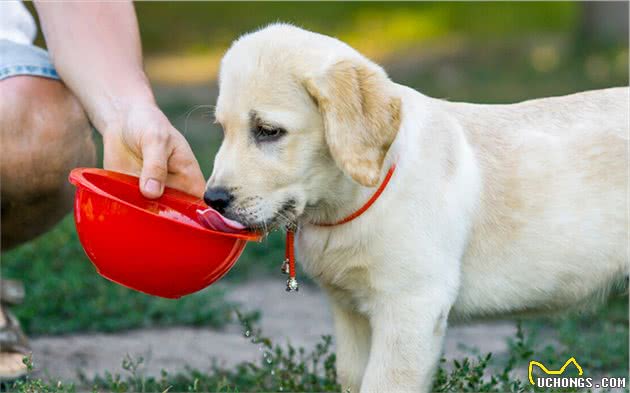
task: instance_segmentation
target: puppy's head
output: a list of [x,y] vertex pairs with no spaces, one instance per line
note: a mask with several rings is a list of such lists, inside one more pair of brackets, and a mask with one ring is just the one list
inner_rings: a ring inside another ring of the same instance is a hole
[[345,176],[364,186],[371,187],[377,185],[385,156],[399,128],[400,100],[392,94],[393,86],[383,70],[340,41],[291,26],[274,25],[242,37],[233,44],[222,60],[219,79],[220,91],[215,114],[224,131],[224,140],[215,160],[214,170],[207,184],[206,201],[228,217],[254,229],[267,229],[296,220],[307,209],[316,209],[319,204],[333,201],[339,192],[336,188]]

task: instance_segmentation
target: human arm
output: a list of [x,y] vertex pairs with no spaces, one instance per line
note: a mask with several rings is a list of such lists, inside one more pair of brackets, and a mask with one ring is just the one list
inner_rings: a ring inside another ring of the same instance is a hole
[[57,71],[66,85],[78,98],[95,128],[102,134],[104,143],[104,168],[140,175],[141,192],[147,197],[156,198],[162,194],[165,184],[198,196],[203,195],[204,181],[200,168],[185,138],[173,127],[157,105],[147,78],[143,70],[140,37],[133,3],[126,2],[51,2],[39,1],[35,3],[50,54]]

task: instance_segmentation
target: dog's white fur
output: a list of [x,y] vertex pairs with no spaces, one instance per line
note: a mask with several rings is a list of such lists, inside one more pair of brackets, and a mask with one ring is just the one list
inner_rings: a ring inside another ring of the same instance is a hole
[[[216,117],[226,132],[208,186],[228,187],[236,198],[226,214],[252,226],[290,221],[298,223],[298,260],[329,294],[335,319],[340,382],[354,392],[404,392],[430,389],[448,319],[546,311],[581,305],[595,298],[602,298],[628,275],[628,164],[629,88],[617,88],[536,100],[510,105],[478,105],[437,100],[390,81],[382,69],[339,40],[279,23],[242,37],[234,43],[222,61]],[[334,222],[359,208],[368,199],[392,164],[398,165],[393,178],[377,202],[359,218],[342,226],[318,227],[313,222]],[[273,143],[259,143],[252,141],[252,123],[258,121],[285,129],[288,133]]]

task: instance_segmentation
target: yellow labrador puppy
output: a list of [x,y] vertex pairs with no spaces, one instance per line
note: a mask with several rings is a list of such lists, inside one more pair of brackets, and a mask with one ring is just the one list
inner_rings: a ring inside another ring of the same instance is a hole
[[[329,295],[335,319],[340,382],[353,392],[405,392],[430,390],[448,319],[557,310],[602,298],[628,275],[628,162],[629,88],[616,88],[505,105],[480,105],[436,100],[390,80],[383,69],[339,40],[280,23],[238,38],[222,59],[216,118],[226,134],[207,185],[206,200],[228,218],[251,228],[269,229],[290,223],[297,225],[297,247],[300,262]],[[315,224],[336,222],[363,207],[394,163],[397,168],[382,194],[365,213],[347,224],[326,227]]]

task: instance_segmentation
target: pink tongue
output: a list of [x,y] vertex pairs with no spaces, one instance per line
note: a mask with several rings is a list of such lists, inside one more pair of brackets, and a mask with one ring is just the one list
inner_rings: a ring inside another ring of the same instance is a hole
[[208,208],[204,210],[197,210],[198,217],[201,223],[210,229],[222,232],[234,233],[243,231],[245,228],[245,226],[238,222],[224,217],[212,208]]

